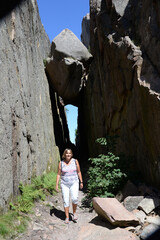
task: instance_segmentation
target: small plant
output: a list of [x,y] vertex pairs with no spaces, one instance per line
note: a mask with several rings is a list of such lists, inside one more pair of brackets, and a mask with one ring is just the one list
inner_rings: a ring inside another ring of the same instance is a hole
[[56,193],[55,187],[56,183],[56,180],[57,174],[53,172],[51,172],[42,176],[43,189],[47,190],[50,194],[52,194]]
[[113,152],[115,151],[116,143],[118,136],[107,136],[104,138],[99,138],[96,140],[96,144],[97,143],[104,147],[106,149],[103,149],[103,151],[108,153],[109,152]]
[[46,67],[47,60],[45,59],[43,59],[44,68],[45,67]]
[[77,127],[75,130],[75,144],[77,142],[79,137],[79,132]]
[[88,183],[88,198],[90,199],[96,196],[103,197],[114,197],[117,191],[124,182],[125,177],[126,179],[126,174],[120,170],[119,166],[120,158],[114,155],[110,150],[114,150],[116,142],[116,139],[112,137],[107,137],[105,138],[100,138],[95,141],[101,145],[105,146],[105,150],[107,150],[107,154],[101,154],[97,157],[88,159],[90,160],[91,165],[88,171],[89,178]]
[[89,53],[91,53],[91,48],[89,44],[88,49]]
[[10,204],[10,206],[12,210],[16,210],[18,212],[22,212],[27,213],[31,212],[32,208],[34,205],[34,201],[39,199],[44,200],[45,200],[45,194],[43,193],[43,189],[36,189],[35,184],[27,185],[20,184],[19,188],[21,192],[21,196],[18,196],[17,201],[15,204]]

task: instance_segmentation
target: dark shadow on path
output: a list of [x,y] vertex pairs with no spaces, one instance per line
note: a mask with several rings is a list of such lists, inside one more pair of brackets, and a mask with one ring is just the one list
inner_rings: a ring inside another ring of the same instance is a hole
[[[62,219],[60,220],[65,220],[65,215],[64,211],[58,209],[54,207],[53,206],[51,210],[50,208],[50,214],[52,217],[53,213],[56,217]],[[69,216],[69,220],[72,220],[71,213]]]
[[90,223],[97,225],[97,226],[101,226],[107,228],[111,230],[116,228],[117,227],[110,224],[110,223],[104,220],[103,220],[98,216],[97,216],[91,220]]

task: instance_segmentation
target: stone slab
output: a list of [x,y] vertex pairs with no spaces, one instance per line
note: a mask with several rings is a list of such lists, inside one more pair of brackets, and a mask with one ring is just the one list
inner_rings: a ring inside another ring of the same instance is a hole
[[126,210],[122,204],[115,198],[104,198],[94,197],[92,203],[93,201],[93,206],[98,215],[107,220],[112,224],[118,226],[125,226],[138,225],[139,223],[138,219],[130,212]]

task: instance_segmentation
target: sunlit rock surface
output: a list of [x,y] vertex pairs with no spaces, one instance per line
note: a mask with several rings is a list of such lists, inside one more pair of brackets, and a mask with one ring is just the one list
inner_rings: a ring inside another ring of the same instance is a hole
[[89,12],[87,15],[83,17],[82,24],[82,29],[81,40],[82,42],[87,48],[88,49],[90,50],[90,17]]

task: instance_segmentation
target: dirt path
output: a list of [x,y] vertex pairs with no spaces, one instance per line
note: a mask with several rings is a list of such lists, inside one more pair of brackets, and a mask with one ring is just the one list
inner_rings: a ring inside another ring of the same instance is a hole
[[[133,240],[137,239],[132,234],[127,231],[123,229],[118,228],[114,228],[106,222],[101,221],[95,212],[89,212],[89,209],[81,207],[81,199],[85,196],[81,190],[79,193],[79,203],[77,210],[78,215],[78,219],[76,223],[70,219],[69,225],[64,223],[65,216],[64,214],[61,193],[59,193],[55,196],[48,197],[47,200],[48,201],[36,203],[35,210],[35,214],[31,216],[31,221],[28,228],[27,233],[23,234],[16,238],[16,240],[92,240],[96,239],[101,240],[119,240],[123,239],[129,240],[127,239]],[[70,212],[72,210],[70,207]],[[53,207],[49,207],[49,205]]]

